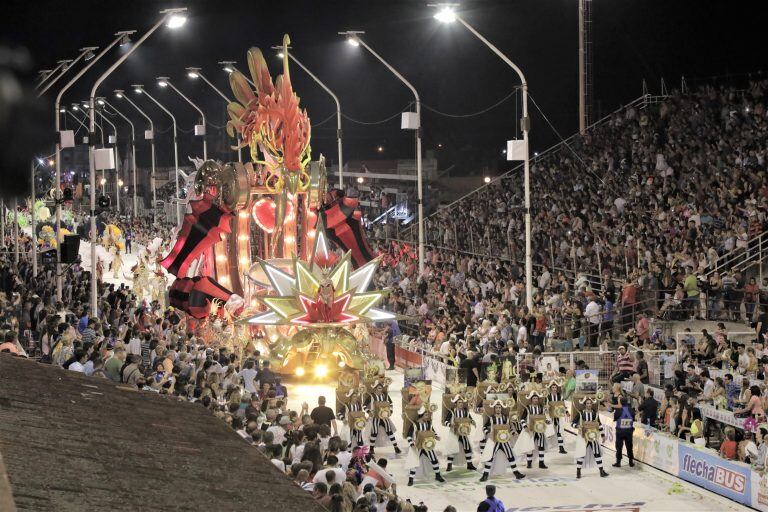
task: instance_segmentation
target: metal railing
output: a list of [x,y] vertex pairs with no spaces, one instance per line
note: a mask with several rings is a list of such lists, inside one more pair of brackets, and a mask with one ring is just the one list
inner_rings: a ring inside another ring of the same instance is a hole
[[757,265],[760,279],[763,277],[763,264],[765,260],[764,249],[768,249],[768,231],[762,231],[762,232],[748,240],[746,248],[738,247],[718,257],[718,258],[705,274],[707,278],[717,272],[722,274],[725,271],[745,271]]
[[[602,276],[570,268],[559,267],[553,264],[550,258],[550,264],[533,263],[534,270],[542,271],[545,267],[556,277],[554,274],[561,273],[566,277],[569,286],[571,290],[576,289],[576,282],[585,282],[591,290],[602,290],[606,284]],[[516,262],[522,265],[522,261],[513,259],[506,255],[500,254],[493,254],[490,250],[486,253],[465,250],[454,247],[448,247],[427,243],[426,247],[431,250],[438,250],[446,254],[459,254],[481,258],[493,258],[503,261]],[[382,240],[388,243],[395,242],[402,244],[414,245],[414,242],[395,238],[385,238]],[[611,280],[616,284],[620,284],[622,280],[616,279]]]

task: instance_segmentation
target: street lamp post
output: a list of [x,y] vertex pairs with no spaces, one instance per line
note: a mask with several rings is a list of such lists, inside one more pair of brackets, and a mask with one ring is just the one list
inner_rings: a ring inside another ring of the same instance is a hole
[[[32,159],[31,168],[31,206],[30,210],[31,222],[32,256],[32,273],[33,277],[37,277],[38,270],[37,259],[37,248],[36,225],[35,200],[35,180],[36,162]],[[58,232],[56,235],[58,239]],[[17,244],[19,243],[17,239]]]
[[[202,73],[200,68],[192,67],[186,68],[189,78],[195,79],[199,78],[214,90],[226,103],[228,105],[232,100],[211,83]],[[240,147],[240,138],[238,133],[237,137],[238,145],[237,154],[239,162],[242,162],[242,155]]]
[[440,21],[446,23],[456,21],[460,23],[479,39],[517,73],[522,85],[522,113],[521,126],[523,134],[524,152],[523,158],[524,164],[524,192],[525,214],[525,265],[526,287],[526,304],[529,310],[532,310],[533,303],[531,229],[530,175],[529,144],[530,119],[528,115],[528,84],[520,68],[516,65],[504,54],[457,14],[453,11],[454,4],[434,4],[442,9],[434,16]]
[[[94,51],[98,49],[98,47],[85,47],[80,49],[80,54],[72,61],[61,61],[66,63],[60,74],[46,85],[38,94],[38,97],[42,96],[62,75],[82,59],[86,62],[95,58]],[[77,76],[74,80],[75,80],[91,67],[88,64]],[[111,44],[107,49],[111,48]]]
[[[155,143],[154,138],[154,124],[151,118],[126,95],[125,95],[123,90],[114,90],[115,94],[117,98],[126,100],[130,104],[148,121],[152,138],[150,139],[151,153],[151,174],[152,202],[153,209],[154,209],[157,201],[155,176],[156,168]],[[134,175],[134,188],[136,185]],[[134,163],[134,174],[135,172],[135,161]]]
[[[119,164],[120,160],[119,157],[119,153],[117,143],[117,132],[116,125],[109,120],[100,109],[98,113],[102,120],[106,122],[111,126],[113,130],[115,162],[115,169],[116,175],[115,182],[117,183],[120,179]],[[120,214],[120,206],[119,189],[116,196],[116,206],[118,217]],[[103,171],[103,176],[106,180],[106,171]],[[98,102],[103,102],[103,99],[99,99]]]
[[105,99],[103,99],[105,105],[111,108],[112,110],[129,124],[131,131],[131,161],[132,171],[133,193],[133,207],[131,217],[136,216],[137,206],[137,192],[136,169],[136,159],[135,128],[134,124],[130,119],[117,109]]
[[[186,19],[181,13],[185,12],[187,8],[174,8],[161,11],[162,18],[99,77],[92,87],[89,98],[90,111],[89,124],[89,134],[95,130],[95,99],[98,87],[116,69],[152,34],[167,21],[169,28],[177,28],[184,24]],[[90,199],[90,218],[91,268],[91,313],[94,318],[98,313],[98,289],[96,267],[96,236],[97,232],[95,212],[96,207],[95,184],[95,145],[89,136]]]
[[169,116],[172,118],[173,135],[174,157],[176,192],[176,202],[177,224],[181,225],[180,189],[178,158],[178,148],[177,125],[175,116],[164,106],[159,102],[144,89],[142,85],[133,85],[135,92],[143,94],[151,100]]
[[[336,105],[337,115],[337,133],[338,155],[338,170],[339,168],[338,184],[339,188],[343,190],[343,171],[342,148],[342,127],[340,103],[338,97],[315,75],[290,52],[289,48],[286,55],[302,69],[319,85],[332,97]],[[282,52],[284,48],[281,46],[274,46],[273,49]]]
[[[61,101],[63,94],[112,48],[136,31],[122,31],[115,34],[116,38],[97,55],[89,60],[88,54],[84,58],[89,61],[59,92],[56,98],[54,110],[55,116],[55,130],[57,135],[60,133]],[[60,228],[62,211],[60,198],[58,197],[61,180],[61,167],[60,163],[61,141],[57,138],[54,153],[57,195],[56,200],[56,233],[57,239]],[[57,242],[57,264],[56,268],[57,282],[57,300],[62,300],[63,282],[63,276],[60,272],[61,257],[60,244]],[[82,50],[96,51],[97,47],[89,47]]]
[[415,128],[416,148],[417,181],[418,223],[418,232],[419,274],[421,275],[424,270],[424,229],[423,204],[422,150],[421,131],[421,107],[419,95],[413,85],[409,82],[396,70],[367,44],[359,36],[365,32],[357,31],[347,31],[338,33],[347,36],[347,41],[354,46],[361,46],[365,48],[383,64],[404,84],[409,88],[414,95],[417,123]]
[[203,143],[203,159],[208,161],[207,155],[206,126],[206,120],[204,112],[177,88],[173,84],[168,77],[157,77],[158,83],[161,87],[169,87],[177,93],[199,113],[201,117],[203,130],[201,135]]
[[[69,59],[67,60],[63,60],[57,61],[57,66],[47,74],[43,75],[42,79],[36,84],[35,88],[40,89],[38,92],[38,97],[39,97],[68,70],[73,60]],[[60,73],[44,87],[42,85],[57,73],[58,72]],[[42,89],[39,88],[43,87]]]

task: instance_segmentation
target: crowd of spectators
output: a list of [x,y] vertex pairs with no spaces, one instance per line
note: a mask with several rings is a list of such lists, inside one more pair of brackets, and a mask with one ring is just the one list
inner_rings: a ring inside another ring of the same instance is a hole
[[[39,357],[40,361],[59,368],[165,395],[169,398],[197,403],[224,421],[248,443],[260,451],[300,487],[314,496],[323,505],[334,512],[427,511],[427,506],[414,504],[396,495],[396,487],[387,485],[380,475],[369,468],[371,461],[365,449],[350,451],[337,434],[334,414],[322,396],[312,411],[305,402],[299,411],[288,409],[286,388],[252,344],[237,352],[220,340],[202,340],[187,326],[184,313],[136,297],[127,285],[99,284],[98,315],[90,315],[90,273],[76,264],[67,270],[64,301],[55,301],[55,280],[50,269],[42,268],[34,278],[29,257],[31,239],[22,235],[19,264],[14,263],[14,250],[0,254],[0,352]],[[137,237],[152,239],[154,234],[147,218],[130,225]],[[387,459],[378,459],[378,466],[386,469]]]
[[637,104],[619,111],[586,133],[534,160],[532,167],[533,240],[533,309],[525,308],[523,196],[522,174],[513,172],[425,220],[428,244],[423,277],[418,274],[415,244],[386,240],[378,241],[387,269],[378,276],[380,286],[391,286],[390,306],[399,313],[418,318],[418,335],[437,350],[445,337],[476,334],[486,320],[505,341],[516,338],[516,326],[523,322],[529,343],[548,330],[553,340],[573,340],[583,346],[598,347],[605,336],[613,339],[626,333],[642,342],[650,341],[649,319],[658,316],[670,319],[702,318],[756,323],[768,298],[768,278],[761,281],[736,269],[714,269],[720,255],[751,251],[747,241],[765,229],[768,198],[766,163],[768,120],[764,105],[768,81],[752,82],[747,90],[708,87],[683,95],[677,92],[655,103]]

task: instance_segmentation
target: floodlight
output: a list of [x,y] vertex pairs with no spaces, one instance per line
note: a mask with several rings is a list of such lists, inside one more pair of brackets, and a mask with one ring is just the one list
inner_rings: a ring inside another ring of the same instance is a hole
[[174,14],[169,17],[167,24],[167,27],[171,29],[176,29],[184,25],[187,21],[187,17],[183,15],[179,14]]

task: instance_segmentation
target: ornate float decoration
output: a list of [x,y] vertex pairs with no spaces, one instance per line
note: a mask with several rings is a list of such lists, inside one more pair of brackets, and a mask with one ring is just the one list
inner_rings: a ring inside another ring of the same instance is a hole
[[[359,343],[349,329],[357,323],[369,323],[394,319],[395,315],[374,307],[382,301],[384,291],[368,289],[380,261],[377,257],[353,271],[351,250],[338,260],[329,248],[325,232],[320,229],[309,262],[293,258],[291,274],[262,259],[259,264],[274,293],[258,298],[269,310],[248,319],[249,324],[269,326],[287,326],[300,328],[291,335],[278,337],[272,348],[282,356],[274,361],[278,368],[298,370],[308,364],[321,364],[327,369],[329,365],[362,369],[365,362],[365,341]],[[319,361],[314,361],[311,355],[318,355]]]
[[[306,111],[301,108],[291,83],[286,49],[290,41],[287,35],[283,39],[284,53],[282,74],[273,80],[261,51],[251,47],[247,59],[254,90],[244,75],[235,69],[230,75],[230,83],[236,100],[227,105],[230,118],[227,127],[229,135],[243,141],[234,149],[249,148],[250,162],[195,161],[196,172],[185,176],[187,199],[184,219],[172,248],[160,263],[178,279],[171,291],[171,301],[201,323],[201,333],[206,332],[205,322],[234,322],[238,340],[256,337],[255,345],[283,370],[301,374],[305,369],[336,365],[361,368],[367,339],[357,340],[350,330],[361,323],[393,318],[375,307],[384,292],[367,290],[379,261],[365,239],[357,199],[345,197],[343,190],[328,189],[324,157],[311,161],[311,125]],[[329,242],[346,253],[342,257],[332,252]]]

